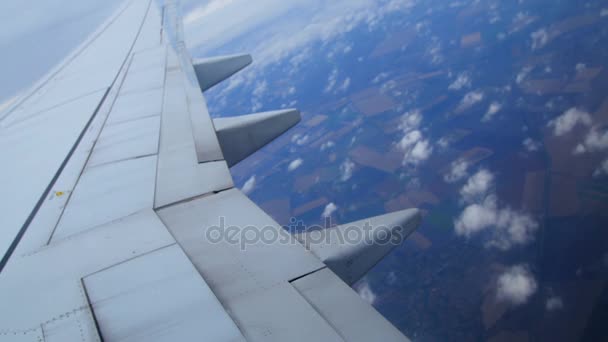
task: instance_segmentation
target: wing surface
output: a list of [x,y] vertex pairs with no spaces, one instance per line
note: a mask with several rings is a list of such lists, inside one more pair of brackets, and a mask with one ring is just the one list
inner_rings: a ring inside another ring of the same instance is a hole
[[[221,63],[221,59],[193,62],[184,46],[176,4],[170,0],[160,6],[152,0],[129,0],[77,50],[9,110],[0,115],[0,173],[6,196],[0,207],[3,230],[0,251],[4,256],[0,265],[0,341],[177,341],[181,340],[256,341],[316,340],[331,341],[408,340],[349,287],[350,276],[367,270],[385,254],[388,249],[334,248],[335,242],[317,248],[284,230],[234,186],[229,168],[299,121],[293,110],[252,115],[237,119],[217,121],[217,133],[200,87],[215,84],[222,77],[200,63]],[[239,235],[263,230],[276,239],[240,243],[213,237],[224,221]],[[227,77],[243,64],[233,57],[219,69]],[[392,221],[410,224],[411,216],[391,216]],[[357,267],[360,258],[365,258],[364,269]],[[331,268],[336,261],[340,268]]]

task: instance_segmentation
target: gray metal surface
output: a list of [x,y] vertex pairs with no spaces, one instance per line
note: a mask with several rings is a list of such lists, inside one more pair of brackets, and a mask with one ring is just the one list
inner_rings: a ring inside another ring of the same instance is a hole
[[216,131],[224,157],[229,166],[233,166],[270,142],[298,123],[301,119],[299,111],[296,108],[276,111],[252,114],[234,117],[222,118],[213,119]]
[[88,163],[89,168],[95,166],[102,164],[152,155],[158,153],[158,144],[160,128],[160,116],[153,116],[144,118],[107,126],[103,131],[98,140],[94,150]]
[[402,334],[384,318],[380,315],[353,290],[328,269],[323,269],[301,278],[291,283],[297,290],[339,333],[347,341],[410,341]]
[[299,241],[311,251],[334,272],[347,283],[351,285],[357,281],[394,248],[402,243],[421,223],[421,212],[417,209],[408,209],[321,230],[315,230],[295,235]]
[[147,210],[68,238],[23,256],[14,256],[0,275],[0,300],[3,304],[0,314],[0,331],[18,332],[68,319],[75,313],[88,310],[88,304],[80,280],[84,276],[149,252],[176,243],[152,210]]
[[[179,61],[174,54],[169,54],[162,117],[158,171],[156,188],[155,207],[160,207],[215,191],[219,191],[234,186],[226,162],[222,160],[198,164],[194,139],[192,133],[192,124],[188,102],[188,97],[185,91],[184,75],[179,66]],[[213,129],[211,124],[208,129]]]
[[[13,225],[20,232],[9,249],[16,251],[0,265],[0,341],[52,341],[172,340],[337,341],[364,334],[351,325],[355,317],[375,323],[366,325],[369,330],[388,329],[386,334],[364,336],[392,337],[393,332],[376,312],[326,268],[324,263],[235,188],[190,58],[184,44],[174,1],[168,0],[161,11],[148,0],[131,0],[72,56],[0,119],[0,159],[6,166],[0,172],[15,205],[1,207],[11,235]],[[296,111],[289,111],[217,121],[225,145],[228,138],[259,148],[300,119]],[[225,240],[214,242],[206,235],[222,218],[240,234],[269,232],[276,240],[254,240],[243,245]],[[230,156],[231,164],[254,151],[231,145],[238,157]],[[362,253],[376,258],[377,252]],[[37,151],[30,158],[26,151]]]
[[[319,269],[326,267],[267,215],[238,190],[234,189],[217,194],[175,205],[158,211],[163,221],[222,303],[236,321],[244,335],[250,340],[282,341],[287,340],[334,340],[340,338],[330,327],[290,285],[288,281]],[[234,227],[234,237],[245,236],[249,233],[264,231],[277,239],[266,241],[257,239],[243,245],[243,240],[232,242],[226,239],[215,240],[210,238],[221,223],[220,218],[224,218],[225,228]]]
[[0,209],[0,217],[2,217],[2,229],[0,233],[0,254],[4,255],[13,239],[25,223],[37,203],[61,166],[89,119],[93,115],[97,105],[103,97],[105,92],[101,91],[55,108],[37,116],[36,120],[28,121],[5,128],[0,131],[0,179],[2,179],[3,190],[8,194],[12,194],[10,201],[4,201]]
[[110,341],[245,341],[237,327],[224,310],[215,296],[178,246],[174,245],[169,247],[160,249],[85,277],[83,282],[103,339]]
[[248,54],[241,54],[239,55],[222,56],[203,59],[195,59],[192,63],[197,77],[200,88],[203,92],[207,90],[243,69],[252,63],[252,57]]
[[71,197],[52,237],[51,241],[56,241],[63,238],[135,213],[148,208],[152,208],[157,157],[149,156],[88,168],[83,173]]

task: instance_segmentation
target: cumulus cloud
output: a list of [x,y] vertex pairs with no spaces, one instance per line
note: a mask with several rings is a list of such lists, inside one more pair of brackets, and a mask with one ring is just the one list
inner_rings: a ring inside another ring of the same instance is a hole
[[541,145],[540,144],[540,143],[530,138],[526,138],[522,143],[526,150],[530,152],[534,152],[539,150]]
[[343,92],[345,92],[349,89],[351,82],[351,80],[348,76],[343,82],[341,86],[337,89]]
[[535,278],[526,265],[518,265],[509,268],[497,278],[497,297],[500,301],[504,301],[515,306],[525,304],[537,290],[538,286]]
[[365,277],[357,286],[356,284],[356,289],[361,298],[367,302],[371,305],[375,303],[377,296],[372,289],[369,283]]
[[502,109],[502,105],[496,101],[491,103],[486,113],[482,118],[482,122],[487,122],[491,121],[498,112]]
[[466,94],[461,101],[459,107],[461,110],[469,108],[480,102],[484,99],[484,93],[480,91],[473,91]]
[[575,69],[577,72],[581,72],[586,70],[587,68],[586,64],[582,63],[577,63],[575,67]]
[[288,171],[290,172],[295,170],[298,168],[303,164],[303,160],[300,158],[293,160],[288,166]]
[[437,144],[440,148],[444,149],[448,147],[450,143],[450,139],[445,137],[441,137],[437,142]]
[[348,181],[352,176],[355,166],[355,165],[351,160],[347,159],[340,166],[340,179],[343,183],[344,182]]
[[420,111],[418,110],[414,110],[406,113],[401,117],[400,129],[406,131],[417,129],[420,125],[422,121],[422,115]]
[[455,223],[455,230],[458,236],[462,236],[469,237],[494,225],[496,221],[496,204],[494,198],[487,199],[481,204],[474,204],[467,206]]
[[594,172],[593,176],[596,177],[601,177],[607,175],[608,175],[608,158],[601,163],[601,164]]
[[467,172],[469,164],[466,160],[455,160],[451,165],[450,171],[444,175],[444,181],[448,183],[453,183],[465,178],[468,175]]
[[257,176],[253,175],[245,182],[241,190],[245,194],[247,194],[251,193],[254,189],[256,184],[256,177]]
[[324,151],[331,148],[335,146],[335,143],[331,140],[324,143],[320,146],[320,150],[323,151]]
[[549,122],[548,126],[554,128],[554,136],[561,136],[570,132],[576,125],[581,124],[589,127],[592,123],[592,119],[589,113],[581,109],[577,108],[570,108],[565,112],[561,115],[555,119]]
[[416,164],[429,158],[433,151],[433,149],[428,140],[422,140],[417,142],[411,150],[409,154],[409,158],[410,158],[412,162]]
[[545,28],[542,28],[532,33],[531,32],[532,44],[532,49],[535,50],[542,48],[547,44],[549,40],[549,36]]
[[406,164],[417,165],[423,161],[427,160],[431,155],[433,151],[432,145],[428,140],[424,138],[423,134],[419,129],[422,119],[422,113],[418,110],[414,110],[406,113],[402,116],[399,128],[402,130],[403,134],[402,138],[397,144],[398,148],[404,152],[404,158],[403,163]]
[[398,146],[404,153],[404,164],[411,164],[416,165],[425,160],[429,158],[433,151],[433,148],[428,140],[423,139],[423,136],[421,132],[417,130],[415,130],[405,134],[401,140],[399,141]]
[[517,84],[521,84],[528,76],[533,69],[532,67],[526,66],[516,75],[516,82]]
[[467,182],[463,187],[460,192],[461,196],[466,203],[471,203],[483,198],[484,198],[494,184],[494,175],[486,169],[482,169],[469,178]]
[[326,93],[330,93],[334,88],[337,82],[338,74],[338,70],[335,68],[334,68],[328,77],[327,83],[324,92]]
[[294,134],[296,135],[292,136],[292,142],[300,146],[304,145],[305,144],[309,141],[309,135]]
[[599,132],[597,128],[592,128],[586,136],[584,141],[578,145],[575,149],[575,153],[578,154],[588,152],[593,152],[602,151],[608,149],[608,131]]
[[455,220],[455,230],[457,235],[469,237],[492,228],[489,239],[486,244],[486,247],[493,247],[503,250],[508,250],[517,245],[524,245],[533,240],[538,225],[529,215],[514,211],[509,208],[499,208],[497,198],[493,193],[480,202],[471,204],[466,207],[460,216]]
[[253,96],[258,98],[263,96],[268,88],[268,85],[266,80],[261,80],[263,81],[256,82],[256,84],[253,91]]
[[347,33],[363,25],[372,28],[378,25],[380,19],[392,13],[410,11],[417,3],[413,0],[396,1],[390,0],[338,0],[334,1],[312,0],[261,0],[257,1],[239,0],[226,1],[211,0],[216,3],[213,11],[206,9],[207,5],[200,5],[192,10],[195,14],[186,13],[185,32],[189,47],[194,50],[214,51],[237,41],[242,42],[242,50],[250,51],[255,61],[253,65],[245,71],[232,78],[240,79],[249,84],[260,78],[267,67],[281,61],[291,61],[292,70],[297,70],[302,62],[308,60],[312,50],[317,46],[333,46],[335,41]]
[[328,218],[339,208],[332,202],[331,202],[325,206],[322,216],[324,218]]
[[460,90],[464,88],[469,88],[471,85],[471,81],[469,76],[465,73],[460,73],[462,74],[459,74],[455,81],[448,86],[449,91],[450,90]]
[[556,296],[555,296],[548,298],[545,306],[547,311],[556,311],[564,308],[563,300],[560,297]]
[[455,219],[454,224],[456,234],[468,238],[485,231],[489,232],[486,247],[494,247],[505,251],[516,245],[524,245],[532,241],[538,226],[537,222],[527,214],[515,211],[507,207],[501,208],[494,190],[494,175],[488,171],[482,169],[469,178],[467,182],[460,191],[462,201],[466,206],[460,216]]

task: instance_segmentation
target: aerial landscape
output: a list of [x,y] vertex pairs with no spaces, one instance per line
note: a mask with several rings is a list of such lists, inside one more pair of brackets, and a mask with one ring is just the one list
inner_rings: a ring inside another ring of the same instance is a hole
[[[606,210],[608,206],[608,131],[608,70],[608,4],[602,1],[532,1],[507,2],[483,1],[363,1],[326,5],[315,2],[309,9],[277,16],[209,50],[203,43],[191,47],[194,56],[241,50],[252,51],[255,65],[206,95],[213,116],[230,116],[278,106],[301,108],[304,122],[232,170],[235,180],[253,200],[289,230],[299,221],[306,225],[333,225],[410,207],[424,209],[423,226],[356,285],[358,292],[401,330],[416,341],[474,340],[561,341],[606,339],[607,333],[601,322],[607,317],[608,239]],[[210,17],[228,15],[230,6],[207,15],[192,1],[190,16],[186,15],[186,34],[200,31]]]

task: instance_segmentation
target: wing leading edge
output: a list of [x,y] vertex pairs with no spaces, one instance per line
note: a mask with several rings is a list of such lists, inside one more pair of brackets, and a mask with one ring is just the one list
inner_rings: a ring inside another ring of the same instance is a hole
[[[149,0],[131,0],[46,80],[0,121],[0,159],[14,164],[2,176],[28,191],[14,204],[15,212],[7,212],[6,227],[17,235],[7,252],[0,276],[0,341],[99,341],[250,340],[255,341],[314,340],[359,341],[380,340],[395,341],[408,340],[349,287],[420,224],[420,213],[415,210],[402,211],[317,232],[290,235],[235,187],[228,169],[296,124],[300,117],[296,109],[211,120],[201,89],[205,90],[251,63],[250,56],[242,55],[193,61],[186,51],[175,1],[168,1],[159,9]],[[213,235],[222,224],[229,225],[238,236],[265,231],[277,239],[235,243],[228,239],[216,240]],[[375,226],[367,243],[345,244],[336,238],[349,229],[364,229]],[[45,161],[22,157],[26,149],[45,150]],[[2,149],[5,141],[26,146],[16,152]],[[106,61],[98,57],[110,51]]]

